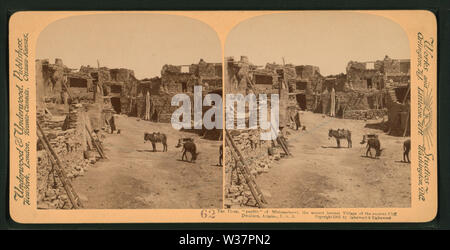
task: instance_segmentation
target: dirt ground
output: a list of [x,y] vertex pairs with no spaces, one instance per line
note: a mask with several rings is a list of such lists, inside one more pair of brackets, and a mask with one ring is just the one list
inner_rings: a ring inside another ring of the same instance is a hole
[[[338,208],[387,207],[411,207],[410,180],[411,164],[402,162],[403,148],[403,142],[406,138],[386,135],[380,130],[365,128],[366,123],[376,123],[376,121],[362,121],[338,119],[309,112],[304,112],[301,120],[308,130],[300,132],[289,129],[288,142],[292,157],[282,159],[267,173],[258,176],[256,181],[268,200],[268,207],[285,208],[313,208],[334,207]],[[378,133],[383,151],[379,160],[365,157],[366,144],[360,145],[364,133]],[[347,140],[341,140],[341,148],[337,148],[335,138],[328,139],[328,132],[330,128],[336,129],[343,128],[351,130],[352,134],[353,148],[347,148]]]
[[[82,176],[75,179],[73,185],[83,203],[84,208],[97,209],[120,209],[125,208],[130,209],[145,208],[149,209],[168,208],[188,209],[193,208],[222,208],[222,167],[218,166],[219,149],[220,141],[205,140],[192,133],[182,132],[173,129],[170,124],[149,122],[132,117],[122,116],[116,116],[116,127],[121,130],[121,134],[108,134],[103,143],[108,159],[99,161]],[[175,148],[179,137],[193,137],[196,143],[199,154],[195,164],[181,161],[181,148]],[[152,146],[150,142],[144,143],[144,132],[162,132],[168,136],[168,152],[162,152],[162,144],[156,143],[157,152],[152,152]]]

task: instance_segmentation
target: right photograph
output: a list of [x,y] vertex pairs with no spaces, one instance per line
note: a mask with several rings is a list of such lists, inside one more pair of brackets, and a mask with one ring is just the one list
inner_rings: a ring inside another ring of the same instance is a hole
[[228,35],[225,45],[224,84],[226,124],[223,137],[225,141],[224,160],[224,208],[400,208],[411,207],[410,121],[410,78],[411,70],[409,39],[400,25],[389,19],[371,14],[352,12],[324,12],[314,12],[269,14],[248,19],[235,26]]

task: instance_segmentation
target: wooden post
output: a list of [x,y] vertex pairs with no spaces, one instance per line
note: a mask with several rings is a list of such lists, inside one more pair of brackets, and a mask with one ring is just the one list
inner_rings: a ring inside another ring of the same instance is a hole
[[[93,143],[89,136],[88,137],[87,132],[85,128],[83,127],[87,126],[89,119],[87,116],[86,112],[80,111],[78,111],[78,115],[79,121],[81,124],[78,124],[77,128],[81,131],[80,132],[82,131],[83,138],[82,143],[83,150],[85,151],[88,149],[86,148],[93,149]],[[87,148],[86,146],[87,143]]]
[[406,93],[403,99],[402,103],[405,104],[405,103],[407,99],[407,97],[410,91],[410,85],[408,85],[408,88]]
[[86,124],[85,125],[86,131],[87,131],[91,139],[94,146],[97,150],[100,155],[103,159],[108,159],[104,153],[101,147],[94,138],[88,128]]
[[[403,136],[404,138],[406,135],[406,133],[409,126],[410,120],[410,111],[408,111],[407,121],[404,129]],[[410,85],[408,85],[408,87],[407,91],[405,95],[402,103],[405,104],[408,96],[410,92]]]
[[230,179],[230,187],[233,183],[233,177],[235,170],[236,172],[237,165],[236,167],[237,161],[235,161],[235,165],[233,167],[232,165],[230,176],[231,176]]
[[403,133],[403,137],[407,136],[406,135],[407,130],[409,126],[410,118],[410,110],[408,113],[407,119]]
[[145,108],[145,114],[144,119],[146,120],[150,120],[150,95],[148,91],[147,92],[146,97],[145,101],[146,99],[145,105],[146,103]]
[[[292,155],[289,150],[287,146],[283,136],[281,137],[279,137],[278,134],[276,139],[278,143],[282,148],[286,155],[288,155],[292,156]],[[275,128],[273,127],[272,123],[270,123],[271,127],[271,131],[272,129],[275,133],[277,132]]]
[[279,143],[286,155],[292,155],[289,150],[284,139],[284,137],[277,137],[277,142]]
[[66,88],[67,94],[68,94],[70,99],[72,100],[70,101],[73,101],[72,97],[73,97],[71,93],[70,92],[69,86],[67,84],[67,77],[68,76],[64,75],[64,78],[62,82],[64,87]]

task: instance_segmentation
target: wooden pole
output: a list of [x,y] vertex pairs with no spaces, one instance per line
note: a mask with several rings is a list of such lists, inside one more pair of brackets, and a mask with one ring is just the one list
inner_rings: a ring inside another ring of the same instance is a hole
[[38,137],[41,141],[44,146],[44,148],[54,157],[49,157],[52,162],[55,166],[57,166],[55,169],[67,194],[70,201],[75,209],[82,207],[81,200],[80,202],[79,198],[68,179],[63,167],[63,165],[58,156],[54,151],[49,142],[38,121],[37,123],[38,133],[37,132]]
[[232,165],[231,171],[230,186],[233,184],[233,177],[236,167],[237,169],[236,163],[237,165],[237,161],[235,161],[235,165],[233,167]]
[[146,102],[144,103],[146,103],[145,108],[145,120],[149,120],[150,114],[150,95],[148,91],[147,90],[146,96],[146,100],[145,98]]
[[70,92],[69,86],[67,84],[67,77],[68,76],[64,75],[63,84],[66,89],[67,94],[68,94],[70,99],[73,101],[72,96]]
[[89,135],[95,148],[96,148],[98,152],[103,159],[108,159],[104,153],[100,145],[98,145],[97,141],[96,141],[91,133],[88,128],[86,124],[85,123],[85,128]]
[[[292,155],[289,150],[287,146],[283,136],[281,137],[279,137],[278,134],[276,139],[278,143],[279,145],[280,143],[281,148],[282,148],[286,155],[288,155],[292,156]],[[272,123],[270,123],[271,127],[271,131],[272,129],[275,133],[277,132],[275,128],[273,127]]]
[[292,155],[289,151],[285,141],[283,137],[277,137],[277,142],[279,143],[286,155]]
[[403,137],[407,136],[406,135],[407,130],[409,126],[410,116],[410,110],[408,113],[407,119],[403,133]]
[[410,89],[410,85],[408,85],[408,88],[406,93],[403,99],[402,103],[405,104],[405,103],[407,99],[408,94],[409,96]]
[[[403,134],[403,137],[407,136],[406,135],[407,130],[409,126],[410,120],[410,108],[408,112],[407,120]],[[408,96],[410,92],[410,85],[408,85],[408,87],[407,91],[405,95],[402,103],[405,104]]]

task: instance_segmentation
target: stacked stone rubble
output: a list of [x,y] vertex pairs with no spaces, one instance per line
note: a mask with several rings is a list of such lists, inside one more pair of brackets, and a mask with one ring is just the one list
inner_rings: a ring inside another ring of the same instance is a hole
[[[96,161],[99,156],[93,149],[89,142],[83,141],[86,140],[86,131],[84,128],[86,121],[80,117],[87,118],[88,116],[80,113],[84,112],[80,103],[77,108],[74,104],[71,108],[70,112],[64,120],[64,116],[49,116],[38,113],[37,118],[51,146],[63,164],[63,168],[69,180],[83,176]],[[40,209],[71,209],[72,206],[64,188],[56,172],[51,170],[57,167],[52,165],[49,154],[42,145],[42,142],[38,141],[37,150],[37,207]],[[99,131],[98,136],[103,137]]]
[[371,109],[367,110],[348,110],[344,112],[343,118],[345,119],[364,120],[370,120],[382,118],[386,115],[387,115],[387,110],[385,109]]
[[[256,178],[263,173],[267,173],[274,165],[274,161],[278,161],[282,156],[280,147],[272,147],[272,141],[264,141],[259,139],[260,131],[256,130],[233,130],[229,133],[232,135],[235,144],[246,161],[250,172],[253,177]],[[224,184],[225,200],[224,202],[225,208],[234,208],[251,207],[256,204],[243,175],[241,174],[237,174],[238,171],[232,169],[237,165],[231,153],[231,148],[227,145],[225,149],[225,179],[226,183]],[[252,143],[257,146],[252,147]]]

